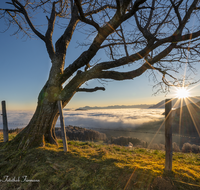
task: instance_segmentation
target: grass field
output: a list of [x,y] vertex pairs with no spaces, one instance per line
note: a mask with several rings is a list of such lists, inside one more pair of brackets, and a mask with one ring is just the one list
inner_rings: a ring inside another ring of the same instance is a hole
[[[59,148],[53,145],[47,144],[46,147],[31,149],[27,151],[17,150],[4,150],[3,135],[0,133],[0,189],[5,190],[16,189],[21,190],[25,189],[38,190],[82,190],[119,190],[124,189],[128,190],[153,189],[169,189],[200,190],[200,154],[187,153],[174,153],[173,158],[173,171],[169,173],[164,172],[165,155],[164,151],[139,148],[131,148],[114,145],[107,145],[102,142],[95,143],[91,142],[69,141],[68,144],[69,151],[66,153],[63,152],[62,140],[59,140]],[[13,138],[16,134],[9,134],[9,139]]]

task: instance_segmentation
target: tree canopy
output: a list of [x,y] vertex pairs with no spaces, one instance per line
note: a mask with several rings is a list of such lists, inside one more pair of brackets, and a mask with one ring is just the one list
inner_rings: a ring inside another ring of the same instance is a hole
[[[199,14],[199,1],[179,1],[175,0],[165,1],[148,0],[124,1],[81,1],[77,0],[65,1],[60,0],[56,1],[49,0],[43,1],[38,1],[26,0],[22,1],[12,0],[11,2],[7,2],[8,8],[1,9],[1,18],[5,20],[9,27],[12,24],[18,27],[16,33],[21,32],[29,37],[37,36],[45,43],[49,56],[52,62],[57,56],[60,59],[65,60],[66,51],[73,35],[74,31],[84,29],[85,26],[90,27],[90,31],[86,31],[88,36],[91,35],[95,36],[93,40],[89,40],[79,45],[88,47],[72,64],[64,66],[64,63],[60,66],[63,67],[62,76],[59,80],[63,83],[75,72],[83,67],[88,68],[87,64],[90,63],[100,49],[104,49],[109,59],[107,62],[101,62],[90,68],[86,81],[95,78],[107,78],[117,80],[131,79],[140,75],[147,70],[156,70],[162,73],[163,77],[163,82],[170,84],[166,78],[167,73],[174,82],[178,82],[176,78],[171,75],[169,71],[177,72],[178,69],[187,62],[190,68],[193,68],[194,62],[199,62]],[[115,68],[129,64],[133,64],[140,60],[139,66],[135,69],[125,73],[115,71]],[[54,44],[52,38],[55,27],[62,27],[64,32]],[[37,12],[41,18],[46,16],[46,21],[45,25],[34,23],[34,17]],[[193,21],[195,18],[195,26]]]

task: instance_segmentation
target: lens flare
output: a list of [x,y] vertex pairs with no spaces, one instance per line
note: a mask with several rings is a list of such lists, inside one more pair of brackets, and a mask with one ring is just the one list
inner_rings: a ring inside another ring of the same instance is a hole
[[189,91],[184,87],[179,87],[181,88],[177,88],[176,91],[176,97],[179,98],[187,98],[189,95]]

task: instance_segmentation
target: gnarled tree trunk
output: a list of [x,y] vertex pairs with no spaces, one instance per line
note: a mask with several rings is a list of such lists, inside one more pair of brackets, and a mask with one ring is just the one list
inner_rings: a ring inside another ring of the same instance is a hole
[[18,145],[18,149],[23,149],[41,146],[45,146],[45,142],[58,145],[57,140],[55,134],[55,125],[59,115],[57,104],[56,100],[55,102],[51,103],[47,103],[47,102],[37,106],[36,110],[31,120],[25,129],[21,131],[22,132],[17,135],[17,137],[10,143]]

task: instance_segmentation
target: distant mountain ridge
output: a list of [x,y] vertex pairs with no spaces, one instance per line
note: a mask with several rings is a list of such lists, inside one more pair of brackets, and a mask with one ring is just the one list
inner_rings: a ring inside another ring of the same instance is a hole
[[[165,100],[163,100],[158,103],[154,105],[149,107],[149,109],[156,108],[163,108],[161,109],[165,108]],[[192,102],[196,103],[196,102],[200,101],[200,96],[196,96],[194,97],[190,97],[188,98],[192,100],[188,100],[188,103],[192,103]],[[178,108],[182,105],[179,104],[181,104],[179,100],[179,102],[177,105],[176,103],[178,99],[179,98],[174,98],[176,99],[173,99],[172,103],[173,107]],[[185,100],[183,100],[183,105],[182,106],[185,106],[186,104]]]
[[84,110],[99,109],[116,109],[131,108],[141,108],[145,109],[150,107],[148,106],[153,106],[150,104],[151,105],[147,104],[142,104],[138,105],[117,105],[111,106],[97,107],[99,106],[91,107],[89,106],[81,107],[75,110]]

